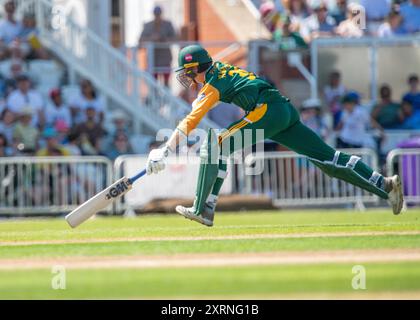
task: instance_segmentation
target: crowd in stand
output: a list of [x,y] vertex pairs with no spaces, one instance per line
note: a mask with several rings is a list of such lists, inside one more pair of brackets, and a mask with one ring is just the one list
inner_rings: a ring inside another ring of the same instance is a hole
[[340,148],[357,148],[366,147],[380,151],[380,146],[383,139],[385,130],[420,130],[420,86],[419,77],[415,74],[410,75],[407,80],[407,92],[399,99],[395,99],[392,95],[392,88],[387,84],[383,84],[379,89],[379,100],[373,105],[363,105],[360,94],[347,88],[342,84],[340,72],[335,71],[330,74],[329,84],[324,87],[323,98],[327,105],[326,111],[320,99],[309,99],[303,103],[301,113],[303,122],[325,139],[328,139],[329,134],[334,131],[337,133],[336,145]]
[[[49,52],[43,48],[39,40],[35,17],[29,14],[18,22],[15,17],[16,8],[13,1],[6,1],[4,7],[5,15],[0,22],[0,62],[9,61],[10,70],[0,78],[0,156],[55,156],[78,155],[104,155],[113,160],[120,155],[134,153],[130,145],[127,118],[124,113],[116,112],[112,117],[112,126],[105,126],[105,103],[89,80],[81,79],[79,92],[66,98],[60,88],[51,88],[47,96],[38,90],[33,79],[26,71],[29,61],[49,58]],[[390,36],[394,34],[406,34],[420,31],[420,0],[400,1],[382,0],[358,1],[366,7],[367,30],[354,25],[355,4],[351,1],[284,0],[280,9],[271,1],[263,2],[261,12],[274,37],[284,49],[304,47],[314,38],[335,35],[360,37],[365,34],[380,36]],[[330,74],[330,80],[323,93],[323,101],[310,99],[301,105],[302,121],[326,139],[332,131],[337,131],[337,147],[367,147],[376,148],[383,136],[383,131],[391,129],[420,129],[420,92],[418,75],[409,76],[407,93],[400,99],[392,97],[392,88],[386,83],[379,88],[380,100],[371,108],[361,105],[361,96],[342,85],[340,72],[336,71]],[[173,27],[161,19],[162,10],[157,6],[154,11],[156,21],[143,31],[141,41],[158,39],[152,26],[164,24],[166,28],[159,28],[163,39],[174,36]],[[237,109],[223,105],[211,111],[210,118],[223,127],[243,116]],[[378,133],[375,137],[370,134],[372,128]]]
[[65,99],[60,88],[52,88],[46,95],[39,91],[34,81],[26,71],[28,63],[35,60],[49,60],[49,52],[43,48],[39,40],[35,17],[29,14],[24,16],[21,22],[15,19],[16,8],[14,1],[7,1],[4,6],[5,15],[0,22],[0,64],[6,62],[10,69],[8,74],[0,76],[0,157],[11,156],[55,156],[78,155],[103,155],[113,159],[120,155],[132,153],[127,130],[127,119],[124,113],[116,112],[113,116],[111,130],[104,130],[104,101],[98,94],[90,80],[83,79],[80,83],[80,92]]
[[[272,38],[279,46],[280,50],[306,49],[314,39],[321,38],[341,37],[346,38],[358,38],[366,36],[377,37],[394,37],[420,34],[420,0],[283,0],[258,1],[263,22],[272,33]],[[367,147],[379,150],[384,137],[384,130],[407,130],[420,129],[420,92],[418,76],[414,74],[409,76],[407,83],[407,93],[399,99],[392,96],[392,88],[387,84],[383,84],[379,89],[379,99],[374,106],[370,105],[363,105],[360,94],[343,85],[340,72],[335,71],[330,74],[329,84],[324,88],[322,99],[310,99],[304,102],[301,107],[302,121],[326,140],[334,131],[337,138],[330,142],[341,148],[349,147],[354,148]]]
[[338,36],[348,38],[357,38],[365,36],[388,37],[420,33],[420,0],[297,0],[268,0],[261,3],[260,10],[263,21],[273,35],[273,39],[278,42],[282,49],[293,49],[306,47],[315,38]]

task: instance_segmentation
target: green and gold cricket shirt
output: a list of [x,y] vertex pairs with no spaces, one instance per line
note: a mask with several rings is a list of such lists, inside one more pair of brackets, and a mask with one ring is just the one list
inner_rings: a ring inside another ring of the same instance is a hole
[[268,89],[276,90],[275,88],[267,82],[252,73],[228,64],[217,62],[206,72],[205,84],[199,93],[197,98],[192,105],[193,111],[179,124],[178,129],[187,135],[196,128],[205,115],[220,102],[231,103],[241,108],[246,112],[254,110],[258,103],[261,93]]

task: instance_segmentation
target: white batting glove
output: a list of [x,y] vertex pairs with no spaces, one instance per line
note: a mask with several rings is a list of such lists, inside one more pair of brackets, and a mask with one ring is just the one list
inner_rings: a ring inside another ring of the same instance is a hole
[[166,165],[166,159],[168,156],[170,152],[169,148],[166,146],[164,147],[159,149],[155,149],[151,151],[148,158],[146,167],[147,175],[156,174],[157,174],[165,169]]

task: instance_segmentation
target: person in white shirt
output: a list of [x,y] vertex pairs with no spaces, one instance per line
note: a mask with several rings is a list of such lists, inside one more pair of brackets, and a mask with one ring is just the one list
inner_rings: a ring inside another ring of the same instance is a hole
[[19,37],[23,29],[22,24],[15,19],[15,15],[16,7],[14,1],[7,1],[4,5],[4,10],[6,14],[6,18],[0,22],[0,55],[3,59],[11,55],[12,51],[18,49],[19,45]]
[[50,98],[52,100],[48,104],[46,108],[46,122],[47,126],[54,127],[58,125],[64,126],[71,129],[72,124],[72,120],[71,113],[69,108],[63,101],[62,94],[60,89],[53,89],[50,93]]
[[31,88],[31,82],[28,76],[23,74],[17,77],[17,89],[12,92],[8,97],[7,102],[7,107],[17,116],[21,113],[23,109],[27,108],[31,108],[33,112],[33,116],[32,123],[35,126],[40,127],[44,125],[45,121],[44,105],[43,100],[41,94],[37,91]]
[[379,26],[377,33],[378,37],[384,38],[385,37],[392,37],[397,35],[401,35],[405,33],[405,29],[404,29],[402,24],[403,22],[403,18],[398,10],[392,10],[390,14],[388,16],[387,20]]
[[335,27],[336,26],[335,19],[331,17],[328,13],[328,9],[324,1],[315,1],[312,5],[314,12],[311,16],[303,20],[300,31],[301,35],[308,44],[312,39],[322,37],[328,37],[333,36]]
[[336,29],[336,34],[342,37],[349,38],[358,38],[364,35],[363,27],[364,27],[361,21],[357,19],[357,17],[360,11],[363,10],[358,4],[354,3],[350,3],[347,7],[347,19],[341,22]]
[[82,123],[86,121],[86,111],[88,107],[92,107],[96,111],[97,117],[97,121],[102,123],[104,119],[104,101],[98,95],[91,81],[85,79],[80,82],[80,93],[71,99],[69,104],[72,114],[73,124],[78,124]]
[[360,99],[358,94],[354,92],[349,92],[342,100],[344,110],[337,128],[339,132],[337,147],[340,148],[369,148],[376,149],[377,147],[376,143],[372,135],[369,131],[372,127],[383,132],[383,130],[379,124],[374,120],[372,118],[368,110],[359,104]]

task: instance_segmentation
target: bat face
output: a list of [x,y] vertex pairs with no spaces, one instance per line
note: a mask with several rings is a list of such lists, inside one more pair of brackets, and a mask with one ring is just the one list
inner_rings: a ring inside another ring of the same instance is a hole
[[132,189],[132,184],[128,178],[124,177],[116,182],[87,201],[74,210],[69,214],[65,218],[69,225],[73,228],[75,228],[84,222],[95,214],[99,211],[104,209],[117,199],[121,197],[125,194]]

